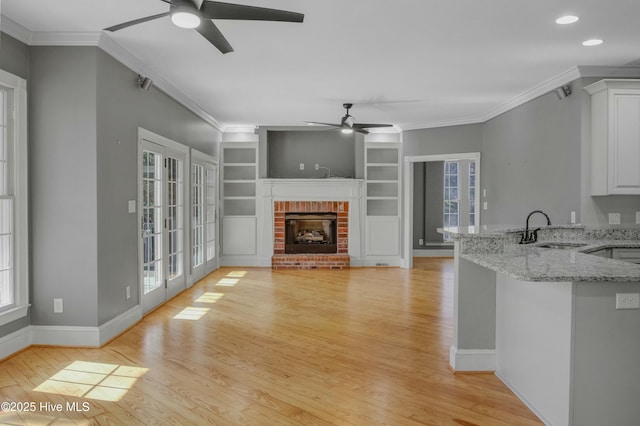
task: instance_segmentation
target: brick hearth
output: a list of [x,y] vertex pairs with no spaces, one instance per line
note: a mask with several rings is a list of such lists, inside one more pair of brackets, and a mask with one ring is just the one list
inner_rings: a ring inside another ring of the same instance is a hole
[[[275,201],[274,206],[274,255],[272,259],[272,269],[345,269],[350,267],[350,257],[348,253],[349,217],[349,202],[315,201]],[[285,213],[314,213],[337,213],[337,254],[285,254]]]

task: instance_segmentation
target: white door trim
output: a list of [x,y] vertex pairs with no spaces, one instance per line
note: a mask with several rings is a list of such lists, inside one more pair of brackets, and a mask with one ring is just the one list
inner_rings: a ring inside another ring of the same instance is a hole
[[413,216],[414,164],[420,162],[446,161],[459,160],[475,160],[476,164],[476,183],[475,204],[477,209],[475,219],[477,227],[480,222],[481,209],[480,198],[481,156],[481,152],[471,152],[467,153],[459,153],[428,155],[408,156],[404,157],[404,187],[403,232],[404,236],[403,240],[402,261],[401,268],[413,268]]

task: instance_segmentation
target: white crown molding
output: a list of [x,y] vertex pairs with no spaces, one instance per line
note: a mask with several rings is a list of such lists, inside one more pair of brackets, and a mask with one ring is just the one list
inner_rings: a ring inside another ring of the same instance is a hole
[[578,67],[573,67],[535,86],[487,112],[481,118],[483,123],[519,106],[551,91],[558,87],[566,84],[581,77]]
[[152,79],[155,87],[159,89],[173,99],[214,127],[220,132],[224,132],[224,126],[213,117],[206,112],[186,95],[170,83],[160,74],[141,61],[134,55],[103,32],[99,38],[98,46],[104,51],[129,68],[136,72]]
[[103,32],[33,32],[3,15],[0,22],[0,30],[29,46],[97,46],[133,71],[153,79],[154,86],[176,101],[221,132],[224,132],[224,126],[204,110],[185,94],[170,83],[160,74],[141,61],[134,55]]
[[27,45],[31,45],[32,32],[28,29],[17,23],[4,15],[0,15],[0,30],[6,34],[14,38]]
[[470,118],[466,118],[453,120],[433,122],[423,123],[414,123],[403,125],[397,126],[403,131],[407,131],[424,129],[457,126],[465,125],[482,123],[483,119],[480,117],[474,117]]
[[578,66],[581,77],[590,78],[600,77],[603,78],[640,78],[640,66],[632,65],[634,66],[621,66],[617,67],[601,66]]
[[97,46],[100,38],[100,32],[32,32],[31,41],[29,44],[32,46]]

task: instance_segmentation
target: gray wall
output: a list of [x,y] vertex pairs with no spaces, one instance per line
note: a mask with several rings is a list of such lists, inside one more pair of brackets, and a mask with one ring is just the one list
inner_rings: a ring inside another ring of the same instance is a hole
[[[32,302],[32,324],[47,325],[97,326],[97,267],[98,259],[97,246],[96,143],[96,47],[31,47],[30,52],[30,71],[29,90],[30,108],[29,127],[30,157],[29,161],[31,201]],[[53,314],[53,298],[64,298],[64,313]]]
[[403,156],[431,155],[457,153],[461,153],[478,152],[482,151],[483,137],[483,129],[482,124],[470,124],[472,125],[454,126],[406,131],[403,135]]
[[[326,170],[315,171],[314,164],[331,168],[331,176],[347,177],[356,177],[356,133],[349,135],[345,135],[338,131],[267,131],[268,166],[268,177],[275,178],[306,178],[321,177],[326,174]],[[305,163],[305,170],[299,170],[300,163]]]
[[[217,154],[221,133],[155,88],[147,92],[135,87],[136,74],[96,47],[33,47],[31,51],[30,105],[30,172],[32,208],[32,297],[33,301],[32,324],[48,325],[99,326],[138,304],[137,251],[138,215],[127,213],[127,200],[137,200],[137,132],[139,126],[211,155]],[[64,314],[53,314],[53,297],[64,298]],[[124,288],[131,284],[131,299],[126,301]]]
[[[569,224],[571,210],[579,212],[581,184],[581,134],[581,102],[579,96],[571,96],[559,101],[554,93],[549,93],[505,113],[485,123],[481,165],[481,190],[486,187],[487,197],[480,200],[488,202],[488,210],[481,210],[481,224],[523,224],[529,211],[540,209],[546,212],[554,224]],[[581,88],[574,86],[574,91],[579,92]]]
[[[0,33],[0,69],[11,73],[25,79],[28,79],[29,61],[28,46],[3,33]],[[0,337],[4,336],[25,327],[29,325],[30,321],[29,315],[27,317],[17,320],[0,327]]]
[[[220,132],[154,87],[147,91],[142,90],[135,85],[137,74],[132,71],[101,50],[97,49],[97,206],[98,288],[98,324],[102,324],[138,304],[137,260],[137,215],[127,213],[127,201],[137,199],[137,136],[139,126],[210,155],[217,156],[221,136]],[[124,288],[131,285],[131,298],[126,301]]]

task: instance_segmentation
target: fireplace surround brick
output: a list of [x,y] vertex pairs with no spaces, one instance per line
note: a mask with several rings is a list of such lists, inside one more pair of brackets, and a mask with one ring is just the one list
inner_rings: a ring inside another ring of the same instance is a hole
[[[350,257],[348,253],[349,218],[349,203],[345,201],[274,201],[274,255],[272,259],[272,269],[345,269],[350,267]],[[337,254],[285,254],[285,213],[314,213],[334,213],[338,214],[337,225]]]

